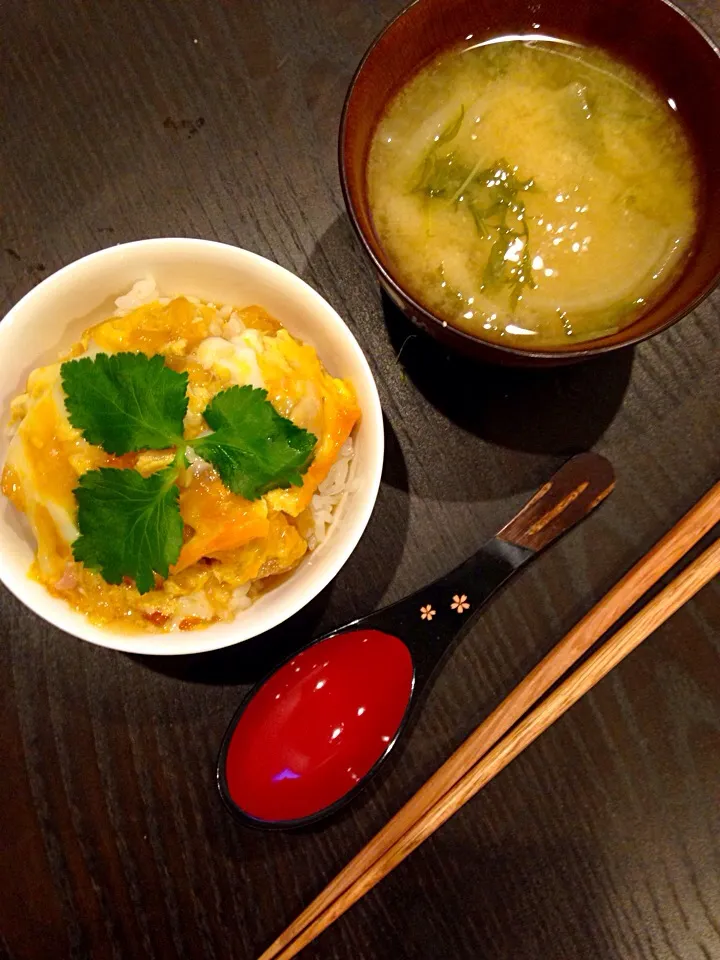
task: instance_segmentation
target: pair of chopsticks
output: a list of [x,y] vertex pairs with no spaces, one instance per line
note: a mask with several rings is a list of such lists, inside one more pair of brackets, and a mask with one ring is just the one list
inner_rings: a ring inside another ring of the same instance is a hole
[[546,697],[547,693],[621,617],[720,521],[720,485],[719,481],[608,593],[531,672],[422,787],[263,954],[258,960],[289,960],[363,896],[451,816],[720,571],[720,542],[719,538]]

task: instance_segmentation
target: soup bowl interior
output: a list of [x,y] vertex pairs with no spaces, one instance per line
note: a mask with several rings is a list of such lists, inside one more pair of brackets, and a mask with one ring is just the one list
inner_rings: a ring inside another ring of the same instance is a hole
[[[436,337],[483,359],[511,363],[557,363],[580,359],[640,341],[664,329],[694,308],[713,288],[720,278],[720,128],[715,120],[720,113],[720,54],[716,46],[677,8],[664,0],[556,0],[505,0],[501,5],[487,0],[417,0],[392,21],[367,52],[358,69],[347,96],[340,133],[340,167],[344,194],[350,217],[377,270],[382,287],[401,310]],[[568,344],[544,350],[506,346],[483,340],[442,322],[402,285],[375,232],[368,195],[367,164],[374,131],[389,102],[416,72],[444,50],[501,36],[521,38],[558,37],[599,47],[648,76],[661,95],[675,104],[695,152],[700,184],[699,221],[691,252],[676,282],[643,315],[623,329],[588,343]]]
[[370,517],[378,491],[383,457],[383,427],[379,397],[367,362],[351,331],[325,300],[295,275],[258,255],[224,244],[192,239],[153,239],[115,246],[83,258],[57,272],[28,293],[0,322],[0,467],[5,462],[8,440],[6,429],[10,400],[23,391],[28,374],[36,367],[53,361],[89,326],[113,314],[114,299],[146,275],[154,278],[162,295],[184,294],[219,303],[265,306],[295,336],[314,346],[327,369],[334,375],[352,380],[363,416],[355,432],[351,491],[347,493],[325,541],[283,582],[263,595],[231,622],[213,624],[203,630],[170,633],[122,632],[95,625],[27,575],[34,555],[35,541],[24,518],[6,498],[0,496],[0,579],[28,607],[55,626],[82,639],[127,652],[154,654],[181,654],[206,651],[234,644],[277,626],[316,596],[338,572],[354,549]]

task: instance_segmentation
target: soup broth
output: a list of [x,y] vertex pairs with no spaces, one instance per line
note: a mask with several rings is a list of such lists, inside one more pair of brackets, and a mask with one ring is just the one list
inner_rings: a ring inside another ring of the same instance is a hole
[[688,254],[697,223],[697,178],[691,149],[672,101],[665,101],[646,79],[602,51],[561,40],[502,39],[445,53],[418,73],[394,98],[375,132],[368,163],[368,187],[376,234],[394,265],[396,275],[410,293],[442,319],[477,336],[517,346],[544,349],[606,335],[634,321],[673,280]]

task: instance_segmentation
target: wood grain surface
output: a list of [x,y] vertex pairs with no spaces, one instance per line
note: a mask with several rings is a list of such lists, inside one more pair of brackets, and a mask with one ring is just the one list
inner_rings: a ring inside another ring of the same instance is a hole
[[[377,378],[388,426],[384,482],[369,530],[341,574],[316,602],[279,631],[217,654],[184,658],[128,657],[83,643],[52,630],[0,590],[0,956],[9,960],[112,958],[252,959],[267,945],[575,621],[720,475],[720,293],[671,330],[636,349],[584,366],[535,373],[470,366],[428,342],[386,306],[343,212],[336,167],[337,126],[345,89],[365,46],[402,3],[391,0],[3,0],[0,7],[0,306],[6,309],[48,272],[99,247],[142,237],[188,234],[240,244],[293,269],[324,294],[356,332]],[[720,956],[720,583],[706,588],[357,906],[306,951],[316,960],[496,960],[718,960]],[[303,834],[264,834],[236,825],[222,806],[213,780],[216,751],[226,724],[248,685],[310,635],[400,596],[450,569],[507,520],[568,454],[592,447],[612,460],[618,480],[613,495],[585,525],[553,547],[495,601],[451,656],[400,754],[358,802],[332,822]],[[718,0],[685,0],[683,6],[720,40]]]

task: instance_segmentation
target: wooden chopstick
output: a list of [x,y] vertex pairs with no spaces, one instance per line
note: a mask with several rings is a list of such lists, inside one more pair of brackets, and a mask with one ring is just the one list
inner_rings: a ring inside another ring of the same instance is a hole
[[409,829],[393,846],[388,849],[348,888],[336,899],[282,951],[273,955],[278,960],[287,960],[294,956],[392,870],[594,686],[720,571],[720,538],[712,545],[569,677],[477,763],[420,820],[408,825]]
[[418,823],[466,773],[577,661],[613,624],[696,543],[720,520],[720,481],[655,545],[534,669],[439,769],[415,795],[356,856],[261,956],[260,960],[293,956],[298,950],[286,951],[286,947],[297,937],[298,949],[308,942],[302,931],[314,929],[313,937],[323,928],[314,922],[328,910],[329,923],[350,905],[351,901],[339,912],[330,912],[332,904],[369,872],[374,864],[404,836],[410,824]]

